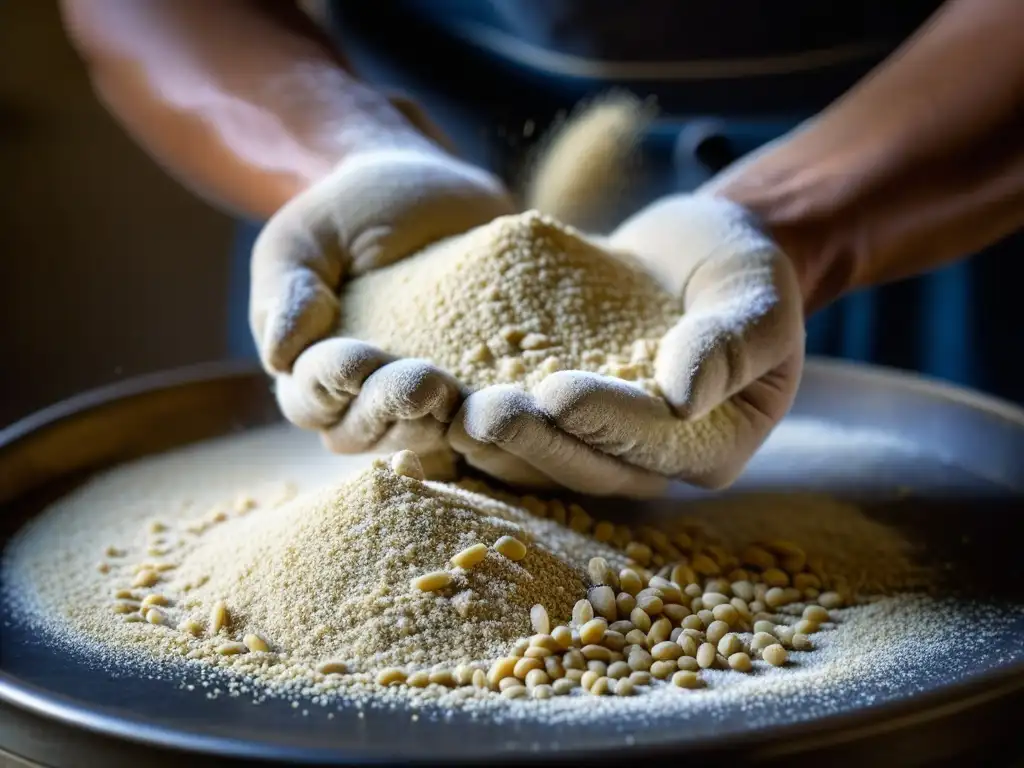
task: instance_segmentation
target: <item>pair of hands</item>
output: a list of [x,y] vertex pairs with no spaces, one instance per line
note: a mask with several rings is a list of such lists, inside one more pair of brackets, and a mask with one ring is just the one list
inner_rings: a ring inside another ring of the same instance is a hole
[[[447,442],[473,466],[516,485],[559,486],[596,495],[650,496],[660,493],[670,478],[705,487],[720,487],[733,481],[792,402],[802,370],[804,341],[802,300],[792,264],[741,207],[708,194],[674,195],[659,200],[621,224],[605,241],[612,248],[632,252],[682,300],[686,313],[661,342],[654,373],[665,399],[651,397],[620,380],[574,370],[552,374],[530,392],[499,385],[469,393],[447,373],[424,360],[400,359],[358,340],[331,337],[339,312],[338,290],[345,280],[393,263],[443,238],[455,236],[518,209],[499,181],[485,172],[453,158],[431,143],[415,142],[351,154],[329,176],[289,202],[265,225],[253,252],[250,320],[263,365],[276,378],[278,402],[285,416],[299,426],[320,431],[329,450],[345,453],[406,448],[429,453]],[[650,460],[649,436],[680,420],[699,419],[728,400],[741,416],[730,447],[710,464],[690,465],[680,456],[668,476]]]

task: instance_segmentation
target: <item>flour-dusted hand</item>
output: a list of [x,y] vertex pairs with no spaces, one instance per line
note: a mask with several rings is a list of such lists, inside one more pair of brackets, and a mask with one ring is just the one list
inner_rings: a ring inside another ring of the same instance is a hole
[[421,137],[351,154],[330,175],[292,200],[270,219],[258,238],[253,251],[250,308],[251,326],[264,367],[276,377],[278,401],[286,418],[300,426],[321,431],[329,448],[346,453],[393,446],[425,450],[438,442],[461,396],[456,380],[424,361],[400,359],[357,340],[332,337],[339,315],[339,292],[344,281],[395,262],[435,242],[463,232],[514,210],[514,204],[496,177],[451,157]]
[[744,209],[728,201],[704,195],[676,195],[661,199],[622,224],[608,239],[609,247],[635,254],[682,303],[683,316],[661,339],[654,362],[654,377],[663,397],[653,397],[627,381],[582,371],[563,371],[548,376],[529,393],[509,387],[490,387],[469,396],[448,433],[454,447],[481,469],[514,482],[540,484],[544,480],[592,494],[643,496],[659,493],[669,478],[704,487],[720,487],[731,483],[792,404],[802,371],[804,340],[802,303],[793,266]]

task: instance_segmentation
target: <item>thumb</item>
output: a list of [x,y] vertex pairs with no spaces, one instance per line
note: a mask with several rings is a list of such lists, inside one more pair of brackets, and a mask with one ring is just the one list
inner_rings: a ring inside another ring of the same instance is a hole
[[655,363],[655,378],[664,396],[680,418],[698,419],[776,368],[804,346],[805,337],[799,291],[793,268],[781,253],[773,248],[757,253],[736,253],[709,259],[695,271],[686,289],[686,313],[663,337]]

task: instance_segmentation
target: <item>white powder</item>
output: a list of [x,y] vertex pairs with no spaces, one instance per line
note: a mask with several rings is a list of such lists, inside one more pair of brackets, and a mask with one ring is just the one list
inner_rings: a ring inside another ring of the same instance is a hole
[[[314,437],[276,428],[216,441],[142,461],[104,474],[53,506],[22,533],[4,554],[3,575],[14,620],[31,623],[47,642],[122,670],[140,666],[161,677],[198,674],[210,687],[202,690],[253,697],[288,696],[313,713],[351,705],[420,707],[424,718],[441,717],[452,707],[467,707],[494,718],[538,718],[557,726],[608,720],[608,729],[626,739],[641,728],[647,736],[664,727],[666,739],[685,721],[693,733],[711,732],[722,715],[741,710],[747,727],[788,722],[909,695],[939,681],[920,672],[937,667],[944,682],[1005,663],[1004,651],[993,652],[994,640],[1022,621],[1019,606],[988,607],[900,595],[836,614],[839,622],[814,635],[815,651],[793,653],[791,665],[775,670],[758,661],[753,675],[713,671],[702,673],[710,687],[697,693],[660,685],[633,699],[570,696],[542,702],[510,702],[473,692],[376,688],[358,674],[345,684],[295,673],[315,655],[304,648],[275,665],[253,663],[259,654],[219,658],[234,674],[225,679],[205,655],[189,667],[147,666],[153,658],[173,658],[200,645],[165,627],[120,623],[110,611],[110,584],[119,572],[98,573],[97,561],[132,563],[151,557],[145,551],[158,538],[173,544],[190,521],[214,518],[220,501],[234,499],[240,490],[253,495],[259,506],[246,512],[227,504],[228,521],[214,524],[180,550],[183,564],[191,551],[197,563],[213,564],[219,537],[225,562],[250,574],[251,583],[233,582],[211,571],[209,584],[219,582],[250,606],[238,609],[239,633],[251,627],[272,634],[256,618],[265,587],[274,581],[300,601],[308,599],[306,579],[329,571],[330,531],[312,525],[317,507],[297,501],[274,506],[289,480],[302,493],[367,466],[366,456],[343,460],[323,455]],[[905,562],[906,542],[846,504],[809,497],[793,508],[734,504],[729,514],[717,514],[711,506],[686,507],[690,528],[721,540],[778,533],[831,555],[830,568],[847,576],[866,569],[889,581],[915,575]],[[511,525],[546,526],[545,540],[572,559],[587,556],[573,544],[583,538],[554,532],[553,523],[525,518],[505,505],[466,494],[467,506],[495,513],[475,524],[489,536]],[[283,568],[290,541],[309,542],[318,529],[324,538],[307,563]],[[418,569],[436,568],[445,555],[418,551],[411,556]],[[363,486],[391,499],[393,480]],[[287,538],[291,529],[306,532],[286,541],[273,542],[272,530]],[[205,610],[216,595],[197,590]],[[452,530],[436,519],[425,531]],[[183,504],[182,479],[187,477],[189,504]],[[228,545],[235,531],[239,558]],[[352,526],[339,509],[334,520]],[[152,521],[160,520],[167,530],[153,531]],[[108,558],[108,545],[124,553]],[[439,494],[458,493],[433,484]],[[321,586],[329,602],[338,598]],[[288,512],[298,517],[290,527]],[[168,640],[153,644],[154,635]]]

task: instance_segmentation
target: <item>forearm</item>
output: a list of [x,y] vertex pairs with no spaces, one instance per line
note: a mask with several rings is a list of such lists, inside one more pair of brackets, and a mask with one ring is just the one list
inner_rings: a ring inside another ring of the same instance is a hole
[[707,189],[742,203],[757,213],[797,263],[809,310],[816,309],[846,291],[927,271],[986,246],[1024,225],[1024,39],[1024,4],[1014,0],[950,0],[941,12],[889,61],[816,119],[714,181]]
[[346,154],[367,144],[418,135],[388,100],[355,80],[312,24],[289,1],[264,0],[62,0],[66,26],[87,64],[98,95],[134,138],[177,178],[213,203],[260,220],[269,216],[291,197],[328,173]]

